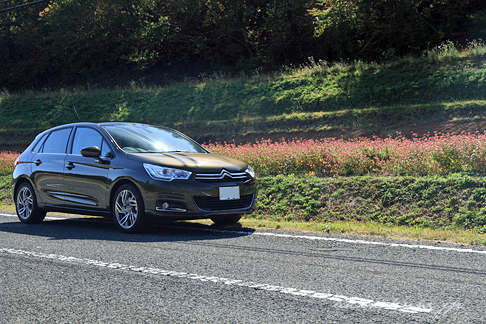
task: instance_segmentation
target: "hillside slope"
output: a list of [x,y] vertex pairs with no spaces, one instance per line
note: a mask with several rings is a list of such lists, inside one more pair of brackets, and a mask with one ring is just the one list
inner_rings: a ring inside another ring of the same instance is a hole
[[270,75],[241,76],[237,78],[217,74],[197,81],[190,81],[166,87],[132,86],[121,89],[81,89],[14,94],[3,91],[0,96],[0,149],[22,149],[38,132],[56,125],[78,121],[127,121],[166,125],[181,130],[201,142],[228,141],[245,142],[259,138],[343,136],[347,137],[379,135],[384,136],[400,131],[405,135],[414,132],[420,135],[429,131],[455,132],[466,131],[484,131],[486,118],[486,46],[476,44],[464,52],[435,50],[420,58],[406,58],[384,64],[330,64],[311,60],[307,66],[293,69],[288,68]]

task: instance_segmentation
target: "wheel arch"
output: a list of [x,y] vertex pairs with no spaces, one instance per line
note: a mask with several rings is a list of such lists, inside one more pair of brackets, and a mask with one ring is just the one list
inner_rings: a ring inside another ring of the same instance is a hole
[[144,207],[145,205],[145,201],[143,201],[145,199],[141,192],[141,190],[134,180],[124,178],[119,180],[112,186],[109,197],[109,210],[111,214],[112,210],[112,204],[115,194],[120,187],[126,184],[133,185],[131,186],[135,187],[138,192],[142,198],[142,203],[144,203]]
[[[16,196],[18,189],[23,183],[27,183],[33,188],[34,192],[35,195],[38,196],[38,194],[36,191],[36,189],[32,182],[28,177],[25,177],[21,176],[23,177],[18,177],[14,182],[12,188],[12,198],[15,204],[15,202]],[[36,202],[39,203],[39,201]]]

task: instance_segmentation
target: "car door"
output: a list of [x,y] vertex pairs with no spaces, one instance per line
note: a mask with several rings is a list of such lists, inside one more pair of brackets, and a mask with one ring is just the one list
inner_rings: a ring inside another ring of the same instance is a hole
[[39,204],[44,205],[59,206],[63,204],[64,196],[64,182],[63,180],[64,166],[68,141],[73,127],[56,129],[48,134],[46,139],[40,147],[38,152],[32,157],[32,179],[37,190]]
[[[108,189],[108,174],[110,165],[110,161],[113,156],[112,149],[97,129],[90,127],[78,127],[76,128],[70,149],[65,161],[64,179],[65,191],[65,198],[64,203],[66,207],[93,210],[105,209],[109,206]],[[101,158],[97,159],[88,157],[83,157],[80,152],[84,147],[97,146],[101,151]]]

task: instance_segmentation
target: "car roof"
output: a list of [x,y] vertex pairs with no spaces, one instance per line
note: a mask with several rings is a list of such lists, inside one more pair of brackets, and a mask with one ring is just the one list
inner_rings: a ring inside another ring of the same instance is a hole
[[[84,126],[96,126],[101,127],[99,126],[118,125],[141,125],[151,126],[153,125],[139,123],[127,122],[103,122],[99,123],[91,122],[74,122],[76,123],[71,123],[54,126],[44,130],[36,135],[36,138],[38,138],[43,135],[43,134],[48,133],[54,130],[63,128],[67,127]],[[163,126],[158,126],[159,127],[161,127],[168,128]]]
[[130,122],[123,122],[113,121],[111,122],[101,122],[97,123],[93,122],[79,122],[64,124],[52,127],[46,130],[47,131],[53,130],[54,129],[67,127],[82,126],[98,126],[119,125],[129,125],[148,126],[159,127],[168,128],[164,126],[146,124],[142,123]]

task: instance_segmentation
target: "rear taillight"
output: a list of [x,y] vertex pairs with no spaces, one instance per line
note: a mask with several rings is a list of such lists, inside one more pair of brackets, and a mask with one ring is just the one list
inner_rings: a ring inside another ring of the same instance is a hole
[[19,157],[17,157],[14,163],[14,169],[20,162]]

